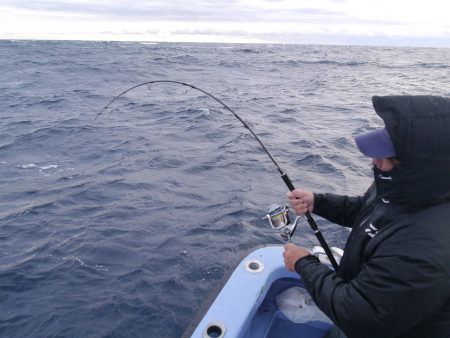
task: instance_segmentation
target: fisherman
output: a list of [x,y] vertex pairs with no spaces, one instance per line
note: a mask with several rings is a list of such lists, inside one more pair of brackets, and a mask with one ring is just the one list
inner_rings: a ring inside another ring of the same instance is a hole
[[372,100],[376,112],[383,120],[386,127],[355,136],[355,142],[361,152],[372,159],[374,182],[362,197],[354,197],[317,193],[299,189],[288,193],[289,202],[299,216],[308,210],[332,222],[352,229],[346,244],[338,270],[334,272],[306,250],[293,244],[287,244],[283,255],[286,268],[300,274],[308,291],[321,310],[332,319],[335,325],[325,337],[376,338],[450,338],[450,99],[436,96],[375,96]]

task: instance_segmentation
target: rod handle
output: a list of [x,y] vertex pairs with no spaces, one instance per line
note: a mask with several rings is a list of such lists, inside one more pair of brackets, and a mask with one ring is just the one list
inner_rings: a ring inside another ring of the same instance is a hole
[[288,176],[286,172],[282,172],[281,176],[283,180],[289,189],[291,191],[295,190],[295,188],[293,184]]
[[333,268],[337,273],[338,269],[338,265],[337,262],[334,257],[320,230],[315,231],[315,233],[318,240],[325,252]]

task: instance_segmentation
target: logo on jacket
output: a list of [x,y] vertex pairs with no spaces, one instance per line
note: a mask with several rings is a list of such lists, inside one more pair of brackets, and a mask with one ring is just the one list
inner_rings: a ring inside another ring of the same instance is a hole
[[365,229],[366,234],[372,238],[376,235],[379,229],[374,226],[372,225],[374,224],[369,224],[369,227]]

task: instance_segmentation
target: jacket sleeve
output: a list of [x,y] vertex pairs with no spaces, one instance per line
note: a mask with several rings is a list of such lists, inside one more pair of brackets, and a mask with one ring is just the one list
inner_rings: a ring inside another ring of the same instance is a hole
[[337,195],[329,193],[325,194],[314,194],[314,213],[334,223],[348,227],[352,227],[356,217],[361,209],[365,197],[353,197]]
[[315,256],[307,256],[296,262],[296,271],[301,275],[307,289],[321,310],[330,317],[337,326],[350,338],[384,338],[395,337],[419,324],[443,307],[446,299],[445,295],[448,291],[448,277],[443,270],[422,259],[404,256],[378,256],[371,259],[356,278],[347,283],[329,268],[319,262]]

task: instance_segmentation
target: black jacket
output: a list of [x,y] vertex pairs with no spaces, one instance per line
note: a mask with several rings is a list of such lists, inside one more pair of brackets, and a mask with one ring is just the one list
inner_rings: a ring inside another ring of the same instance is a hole
[[450,99],[432,96],[389,96],[373,98],[374,108],[384,121],[394,144],[400,166],[385,174],[374,168],[374,183],[362,197],[351,197],[328,194],[315,194],[314,213],[338,224],[352,228],[343,255],[337,274],[320,263],[316,257],[308,256],[296,262],[296,270],[302,277],[308,290],[319,307],[351,338],[387,338],[391,337],[412,338],[450,338]]

